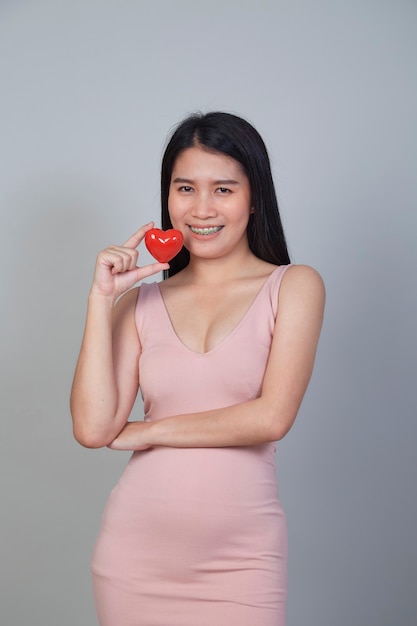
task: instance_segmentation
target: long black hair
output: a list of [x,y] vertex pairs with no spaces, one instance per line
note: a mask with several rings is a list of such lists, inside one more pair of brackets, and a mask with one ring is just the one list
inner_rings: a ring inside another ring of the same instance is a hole
[[[249,122],[233,114],[222,112],[211,112],[206,114],[196,113],[187,117],[177,126],[170,139],[163,155],[161,173],[161,214],[162,228],[166,230],[172,228],[168,207],[168,199],[172,173],[177,158],[182,151],[190,147],[199,146],[210,151],[227,155],[240,163],[249,181],[253,211],[250,215],[247,230],[249,249],[259,258],[276,265],[289,264],[290,260],[278,206],[267,149],[260,135]],[[188,265],[190,256],[187,249],[183,247],[179,254],[170,263],[170,269],[165,272],[165,277],[172,276]]]

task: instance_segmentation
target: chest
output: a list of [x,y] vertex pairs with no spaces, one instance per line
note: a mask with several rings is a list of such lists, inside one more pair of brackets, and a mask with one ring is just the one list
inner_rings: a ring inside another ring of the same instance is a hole
[[250,281],[237,285],[231,285],[226,288],[182,288],[174,290],[161,290],[161,295],[173,328],[178,337],[184,345],[194,352],[206,353],[212,350],[226,339],[240,323],[254,304],[260,291],[261,285],[260,281]]

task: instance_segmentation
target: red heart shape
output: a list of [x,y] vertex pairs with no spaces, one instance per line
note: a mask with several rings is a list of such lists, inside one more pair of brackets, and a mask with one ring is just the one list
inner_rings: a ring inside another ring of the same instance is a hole
[[158,261],[162,263],[167,262],[177,255],[183,245],[183,235],[179,230],[173,229],[165,231],[155,228],[153,228],[145,233],[145,245],[152,256]]

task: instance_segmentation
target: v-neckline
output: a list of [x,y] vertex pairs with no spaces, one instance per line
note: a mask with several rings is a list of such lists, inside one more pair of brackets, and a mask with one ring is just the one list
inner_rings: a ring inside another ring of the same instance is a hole
[[156,289],[164,312],[165,318],[176,340],[183,349],[198,357],[207,357],[222,347],[225,343],[229,341],[242,325],[256,304],[258,300],[268,284],[271,278],[283,266],[277,266],[267,277],[251,303],[241,318],[235,326],[221,341],[208,351],[204,352],[195,351],[185,344],[176,331],[167,308],[158,283],[154,283]]

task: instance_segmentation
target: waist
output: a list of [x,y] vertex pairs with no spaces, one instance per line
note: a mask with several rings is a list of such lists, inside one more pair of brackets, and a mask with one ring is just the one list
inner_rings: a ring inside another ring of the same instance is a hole
[[163,499],[178,498],[195,502],[199,499],[223,502],[227,504],[252,503],[263,502],[278,499],[275,459],[275,443],[268,443],[255,446],[215,448],[175,448],[161,447],[138,452],[133,454],[120,481],[122,487],[132,492],[132,496]]

